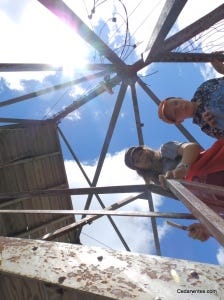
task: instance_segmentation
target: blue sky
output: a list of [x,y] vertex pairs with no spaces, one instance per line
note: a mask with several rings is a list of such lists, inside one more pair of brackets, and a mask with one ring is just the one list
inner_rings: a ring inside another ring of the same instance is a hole
[[[31,62],[63,64],[64,68],[64,73],[44,72],[1,73],[2,79],[0,83],[1,101],[38,90],[56,84],[82,77],[86,74],[85,63],[99,62],[99,58],[90,46],[86,45],[74,32],[66,27],[55,17],[36,1],[20,0],[16,9],[13,0],[8,0],[0,2],[0,36],[2,41],[1,52],[1,62]],[[114,89],[114,96],[106,93],[96,98],[62,120],[60,127],[69,141],[91,180],[94,173],[119,89],[119,86]],[[205,80],[220,75],[213,70],[209,64],[177,63],[154,63],[140,72],[141,78],[160,99],[170,96],[181,96],[187,99],[191,99],[197,87]],[[123,162],[124,151],[129,147],[138,143],[134,119],[130,89],[128,89],[118,120],[98,185],[101,186],[143,183],[142,179],[137,176],[135,172],[126,168]],[[165,256],[216,264],[224,264],[224,251],[212,237],[208,242],[203,243],[189,239],[186,232],[171,228],[166,224],[166,220],[160,219],[158,223],[162,254]],[[1,108],[2,117],[41,119],[51,116],[73,102],[87,90],[98,84],[101,79],[97,79],[78,86],[52,93],[9,106]],[[119,47],[125,33],[123,21],[124,13],[118,1],[107,1],[98,7],[92,19],[88,19],[87,11],[91,11],[93,1],[65,1],[88,25],[106,41],[110,40],[110,44],[113,49]],[[138,47],[128,58],[127,63],[131,64],[139,59],[147,44],[154,25],[164,1],[153,1],[153,7],[148,6],[148,0],[143,1],[124,1],[129,15],[129,29],[132,35],[131,43],[135,42]],[[161,122],[157,116],[157,106],[138,85],[136,85],[140,108],[141,122],[144,123],[143,131],[145,143],[151,147],[157,149],[165,142],[171,140],[186,141],[182,134],[173,126]],[[116,217],[115,220],[132,251],[144,253],[155,254],[149,220],[140,218]],[[124,249],[106,218],[102,218],[92,224],[84,227],[81,240],[84,244],[101,246],[106,245],[114,249]],[[198,1],[189,0],[172,32],[184,27],[222,3],[222,1],[203,1],[203,7],[198,8]],[[69,182],[71,187],[88,186],[66,148],[62,142],[66,169]],[[162,198],[157,195],[153,195],[155,208],[160,211],[181,212],[187,211],[183,205],[175,200]],[[189,121],[185,121],[184,125],[190,131],[203,147],[207,148],[215,141],[203,133]],[[147,201],[139,200],[122,209],[127,210],[148,211]],[[102,197],[106,206],[128,196],[123,194]],[[86,198],[73,196],[74,208],[82,209]],[[94,198],[90,209],[99,209],[97,202]],[[109,21],[112,16],[116,16],[118,24],[113,24]],[[178,222],[186,225],[190,223],[184,220]],[[192,11],[201,12],[192,16]],[[207,46],[202,44],[202,49]],[[116,14],[118,10],[120,15]]]

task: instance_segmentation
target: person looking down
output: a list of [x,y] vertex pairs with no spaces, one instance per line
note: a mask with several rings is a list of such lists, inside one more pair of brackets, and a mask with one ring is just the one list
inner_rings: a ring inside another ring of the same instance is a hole
[[[169,97],[160,102],[158,109],[158,115],[164,122],[177,125],[183,122],[185,119],[192,118],[193,123],[199,126],[203,132],[212,137],[217,139],[224,138],[224,77],[207,80],[199,86],[194,95],[191,101],[185,99],[181,97]],[[224,67],[223,63],[219,61],[214,59],[213,64],[214,68],[219,71],[224,73]]]
[[[144,180],[147,184],[152,183],[159,184],[164,188],[166,188],[164,179],[181,179],[222,186],[224,186],[224,139],[220,139],[213,144],[209,149],[204,150],[196,143],[182,143],[174,141],[167,142],[161,146],[159,150],[154,150],[143,145],[129,148],[126,152],[124,158],[126,166],[136,171]],[[224,198],[215,196],[213,197],[207,196],[203,193],[198,197],[211,208],[218,213],[224,213]],[[210,234],[203,225],[199,223],[201,225],[194,225],[190,226],[189,236],[198,239],[202,241],[207,240]]]

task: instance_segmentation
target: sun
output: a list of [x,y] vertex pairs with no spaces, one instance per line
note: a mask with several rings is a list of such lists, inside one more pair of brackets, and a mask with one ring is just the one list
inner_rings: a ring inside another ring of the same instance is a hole
[[74,69],[82,69],[87,63],[89,59],[90,52],[90,48],[75,32],[70,30],[68,27],[61,23],[60,26],[57,26],[57,33],[52,35],[51,36],[50,43],[46,41],[46,43],[48,50],[46,54],[48,59],[48,63],[59,66],[63,67],[63,72],[67,74],[74,72]]
[[72,29],[61,20],[51,13],[41,5],[34,5],[29,4],[26,8],[25,12],[21,21],[21,33],[24,38],[19,40],[25,40],[26,42],[29,36],[29,42],[25,56],[31,63],[35,57],[35,62],[51,64],[55,66],[62,66],[63,71],[67,73],[77,68],[80,69],[86,64],[89,59],[91,48],[78,34],[75,30]]

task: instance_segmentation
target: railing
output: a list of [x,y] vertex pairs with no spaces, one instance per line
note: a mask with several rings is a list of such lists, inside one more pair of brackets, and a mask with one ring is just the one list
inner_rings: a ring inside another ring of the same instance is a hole
[[221,216],[221,212],[224,212],[224,187],[222,187],[194,182],[181,181],[173,180],[167,180],[167,185],[170,190],[191,212],[207,229],[218,242],[223,246],[224,244],[224,220]]

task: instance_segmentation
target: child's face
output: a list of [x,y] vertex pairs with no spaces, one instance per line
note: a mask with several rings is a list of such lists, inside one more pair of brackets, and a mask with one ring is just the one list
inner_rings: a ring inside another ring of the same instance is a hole
[[181,98],[174,98],[168,100],[164,109],[164,113],[168,119],[173,121],[176,123],[174,124],[179,124],[184,121],[184,119],[188,118],[193,117],[194,107],[192,103],[192,102],[185,100]]

